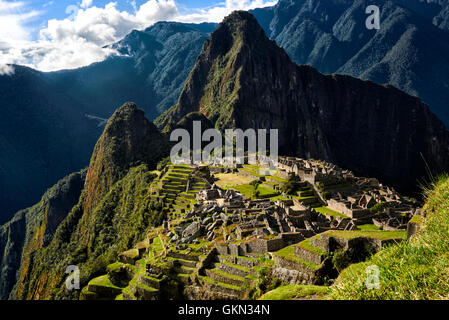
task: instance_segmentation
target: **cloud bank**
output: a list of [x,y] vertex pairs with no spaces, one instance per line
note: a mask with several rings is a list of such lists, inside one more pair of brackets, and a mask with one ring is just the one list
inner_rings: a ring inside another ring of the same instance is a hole
[[117,2],[111,2],[102,7],[95,6],[95,0],[83,0],[76,5],[69,6],[66,11],[67,18],[60,20],[53,19],[48,21],[47,25],[39,31],[38,40],[29,40],[30,31],[27,27],[27,23],[38,16],[40,12],[29,8],[26,2],[19,1],[11,2],[0,0],[0,74],[9,74],[13,72],[12,67],[6,64],[16,64],[25,65],[43,71],[51,71],[78,68],[96,62],[104,60],[109,55],[114,54],[114,50],[102,48],[121,39],[134,29],[141,30],[159,21],[202,22],[220,22],[223,18],[234,10],[247,10],[259,7],[274,5],[277,1],[262,0],[227,0],[223,3],[214,7],[190,10],[186,13],[181,13],[174,0],[148,0],[138,8],[133,1],[129,2],[134,8],[133,12],[121,11],[117,8]]

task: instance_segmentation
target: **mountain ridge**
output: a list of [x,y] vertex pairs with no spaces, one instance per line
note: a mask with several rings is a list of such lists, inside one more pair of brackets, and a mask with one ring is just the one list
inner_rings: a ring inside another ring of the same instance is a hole
[[109,119],[117,106],[131,100],[139,104],[152,120],[168,107],[174,104],[204,42],[208,36],[206,32],[214,28],[215,24],[204,23],[199,25],[170,22],[160,22],[142,31],[135,31],[114,45],[132,49],[132,50],[79,69],[44,73],[27,67],[15,66],[15,74],[0,77],[0,94],[2,101],[0,114],[0,224],[9,220],[18,210],[31,206],[38,201],[44,192],[61,178],[87,166],[94,147],[103,130],[105,119]]
[[[424,159],[435,172],[447,170],[449,162],[449,138],[443,123],[417,98],[408,95],[390,85],[383,86],[344,75],[321,75],[314,67],[294,64],[282,48],[277,47],[274,41],[268,39],[254,17],[247,12],[234,12],[223,21],[206,43],[185,85],[177,104],[155,121],[160,129],[178,121],[187,113],[199,111],[212,121],[217,129],[233,128],[280,129],[280,153],[294,156],[323,159],[349,169],[360,175],[377,177],[385,183],[410,192],[410,187],[427,174]],[[243,31],[241,36],[231,36],[236,29]]]
[[[428,2],[413,0],[366,1],[362,0],[314,0],[310,1],[300,0],[281,0],[274,7],[257,9],[252,11],[256,16],[269,37],[277,42],[297,64],[308,64],[327,74],[337,73],[350,75],[354,77],[373,81],[380,84],[387,83],[395,86],[409,94],[416,96],[429,105],[432,111],[448,126],[449,116],[447,105],[449,98],[449,69],[446,58],[449,54],[449,31],[448,27],[449,15],[449,5],[448,1]],[[376,5],[380,8],[381,30],[368,30],[365,26],[365,21],[368,16],[364,10],[370,5]]]
[[150,184],[155,176],[151,171],[155,168],[158,161],[167,155],[169,145],[166,139],[145,116],[143,111],[132,103],[126,103],[115,112],[108,122],[94,150],[81,194],[77,203],[59,225],[48,246],[34,251],[27,263],[22,263],[18,272],[19,279],[11,294],[14,299],[76,298],[78,292],[68,292],[64,286],[65,268],[69,265],[77,265],[80,269],[82,282],[92,278],[96,273],[103,270],[119,252],[139,240],[148,226],[162,224],[162,209],[146,196]]

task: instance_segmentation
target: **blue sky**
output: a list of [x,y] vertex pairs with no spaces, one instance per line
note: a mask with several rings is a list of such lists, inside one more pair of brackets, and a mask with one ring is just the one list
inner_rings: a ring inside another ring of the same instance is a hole
[[[31,19],[28,23],[31,30],[31,35],[34,39],[38,36],[39,30],[45,27],[50,19],[55,19],[62,20],[70,17],[73,12],[69,10],[71,6],[75,6],[80,7],[82,0],[31,0],[29,1],[24,1],[30,5],[28,6],[42,13],[35,19]],[[175,0],[176,3],[181,14],[186,14],[194,12],[198,9],[204,9],[218,6],[224,2],[221,0]],[[139,7],[148,0],[135,0],[133,5],[131,0],[116,0],[113,2],[117,2],[117,9],[121,11],[133,12],[135,7]],[[105,7],[112,0],[93,0],[91,5],[99,7]],[[9,2],[19,2],[15,0]]]
[[134,29],[143,29],[159,21],[202,22],[219,22],[227,15],[235,10],[247,10],[276,4],[278,0],[116,0],[0,0],[0,75],[14,72],[12,64],[25,65],[43,71],[51,71],[77,68],[104,60],[107,56],[117,53],[103,47],[121,39]]

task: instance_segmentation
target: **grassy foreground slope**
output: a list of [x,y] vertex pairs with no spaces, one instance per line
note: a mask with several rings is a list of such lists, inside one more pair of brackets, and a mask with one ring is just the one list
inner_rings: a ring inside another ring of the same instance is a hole
[[[437,180],[433,188],[426,192],[426,202],[424,210],[426,216],[423,220],[423,225],[421,230],[411,241],[392,246],[371,257],[368,261],[350,266],[342,272],[332,288],[330,298],[335,299],[404,299],[408,300],[415,299],[449,299],[449,176],[443,176]],[[379,289],[368,289],[365,284],[367,276],[366,267],[376,265],[380,271],[380,284]]]

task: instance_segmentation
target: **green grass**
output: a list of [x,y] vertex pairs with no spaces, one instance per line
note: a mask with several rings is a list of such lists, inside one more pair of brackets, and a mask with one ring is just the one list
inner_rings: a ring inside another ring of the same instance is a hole
[[291,200],[288,198],[284,196],[280,195],[278,196],[273,197],[269,198],[273,201],[280,200]]
[[362,231],[378,231],[382,230],[380,228],[373,224],[366,224],[362,225],[358,225],[357,227]]
[[234,290],[241,291],[241,288],[238,286],[233,285],[217,281],[214,280],[207,276],[199,276],[201,279],[209,283],[218,285],[220,286],[229,288]]
[[[247,184],[241,184],[243,185],[238,185],[228,186],[229,189],[233,189],[247,197],[253,199],[255,199],[254,194],[254,190],[255,190],[254,186]],[[279,193],[276,191],[272,189],[263,186],[259,186],[257,190],[258,192],[259,190],[259,197],[257,198],[268,198],[277,196]]]
[[294,245],[292,245],[284,248],[274,253],[276,255],[285,259],[296,262],[305,266],[313,270],[319,269],[321,267],[320,265],[316,265],[314,264],[299,258],[294,254]]
[[121,291],[126,294],[127,294],[127,295],[132,297],[132,298],[136,299],[134,295],[131,291],[129,286],[125,288]]
[[101,286],[104,287],[108,287],[116,289],[123,289],[113,284],[110,280],[108,275],[104,275],[102,276],[101,276],[91,280],[89,283],[91,285]]
[[327,255],[327,252],[319,248],[315,247],[311,245],[311,238],[309,238],[297,244],[297,246],[298,246],[310,252],[312,252],[321,255]]
[[316,210],[316,211],[323,214],[327,214],[332,216],[335,217],[348,218],[345,215],[332,210],[326,207],[318,207],[314,209]]
[[[381,299],[426,300],[449,299],[449,239],[448,235],[449,225],[449,177],[445,176],[438,179],[432,189],[425,192],[426,202],[424,209],[427,215],[424,221],[421,231],[409,242],[403,242],[385,249],[373,256],[366,262],[350,266],[341,273],[332,289],[330,297],[334,299]],[[379,267],[379,290],[366,288],[365,282],[366,276],[366,268],[372,265]]]
[[225,189],[228,189],[233,186],[242,185],[246,185],[250,183],[253,179],[253,178],[234,173],[230,173],[228,174],[217,174],[213,175],[218,179],[215,183],[218,187]]
[[216,274],[225,277],[236,280],[244,282],[245,280],[245,278],[240,276],[234,275],[218,269],[212,269],[211,271]]
[[259,298],[259,300],[292,300],[304,298],[311,297],[319,299],[324,297],[329,291],[329,288],[324,286],[304,285],[285,285],[268,292]]
[[227,261],[224,261],[221,263],[231,267],[238,269],[245,272],[249,272],[249,268],[235,264],[233,264]]
[[423,223],[423,219],[422,216],[416,215],[415,217],[414,215],[410,221],[412,223],[414,223],[420,225]]
[[292,197],[298,199],[299,201],[303,201],[307,200],[316,199],[316,197],[314,196],[303,196],[305,197],[297,196],[293,195]]
[[287,180],[277,176],[271,175],[272,176],[268,176],[266,177],[267,181],[269,179],[274,180],[280,183],[285,183]]
[[327,237],[336,237],[346,239],[348,240],[360,237],[364,237],[368,238],[381,240],[406,239],[406,231],[349,231],[331,230],[324,233]]

